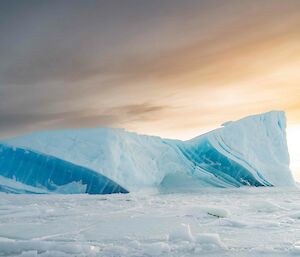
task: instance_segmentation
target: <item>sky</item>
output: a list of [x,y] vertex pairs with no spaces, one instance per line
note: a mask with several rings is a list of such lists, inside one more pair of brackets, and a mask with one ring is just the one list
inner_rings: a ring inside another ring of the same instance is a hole
[[287,117],[287,131],[292,170],[296,178],[300,179],[300,0],[226,0],[112,0],[106,1],[78,0],[44,0],[28,1],[0,0],[0,139],[41,130],[88,127],[121,127],[141,133],[171,138],[188,139],[217,127],[225,121],[238,119],[248,115],[275,110],[285,110]]

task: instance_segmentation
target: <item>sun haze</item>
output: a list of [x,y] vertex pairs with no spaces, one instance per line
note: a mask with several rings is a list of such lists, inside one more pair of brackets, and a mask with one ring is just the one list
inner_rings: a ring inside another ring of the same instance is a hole
[[300,14],[300,0],[284,0],[248,1],[230,0],[182,1],[178,0],[154,1],[139,0],[85,1],[23,1],[5,0],[0,2],[0,31],[2,36],[0,40],[0,138],[9,137],[38,130],[98,126],[119,127],[145,134],[153,134],[165,137],[187,139],[214,128],[228,120],[234,120],[247,115],[274,110],[286,110],[288,122],[288,140],[290,148],[291,162],[295,177],[300,180]]

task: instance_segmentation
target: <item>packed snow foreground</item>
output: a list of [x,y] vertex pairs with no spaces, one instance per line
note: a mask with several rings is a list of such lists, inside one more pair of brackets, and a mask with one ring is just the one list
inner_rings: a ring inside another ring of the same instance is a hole
[[0,257],[203,257],[295,257],[300,255],[300,190],[293,187],[244,187],[242,188],[207,188],[191,193],[155,194],[135,192],[127,194],[95,195],[81,194],[74,195],[56,194],[12,194],[0,193]]
[[286,186],[295,185],[289,167],[289,157],[286,140],[286,124],[284,112],[273,112],[247,117],[237,121],[224,123],[222,127],[200,136],[187,141],[173,140],[127,132],[122,129],[114,129],[102,128],[41,132],[2,141],[0,145],[0,191],[15,193],[79,193],[102,194],[133,192],[150,189],[180,192],[206,187],[274,186]]

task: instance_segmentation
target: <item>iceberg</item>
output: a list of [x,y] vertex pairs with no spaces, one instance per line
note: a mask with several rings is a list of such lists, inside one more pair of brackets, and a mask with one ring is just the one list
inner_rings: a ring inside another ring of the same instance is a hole
[[[6,192],[23,193],[38,193],[49,192],[72,193],[106,194],[115,193],[126,193],[126,190],[106,177],[87,168],[76,165],[52,156],[42,154],[26,149],[0,145],[0,175],[4,178],[14,180],[15,184],[9,183],[2,183],[0,178],[0,191]],[[39,189],[39,191],[33,190],[29,191],[27,186]]]
[[[71,193],[93,193],[97,194],[120,193],[150,189],[169,190],[189,190],[194,188],[211,187],[270,186],[290,186],[295,184],[289,168],[289,157],[286,139],[286,121],[284,112],[278,111],[273,111],[264,114],[249,116],[240,120],[224,123],[222,127],[187,141],[165,139],[154,136],[141,135],[121,129],[99,128],[39,132],[2,141],[0,147],[0,176],[28,186],[42,189],[48,192]],[[6,187],[2,185],[0,189]]]

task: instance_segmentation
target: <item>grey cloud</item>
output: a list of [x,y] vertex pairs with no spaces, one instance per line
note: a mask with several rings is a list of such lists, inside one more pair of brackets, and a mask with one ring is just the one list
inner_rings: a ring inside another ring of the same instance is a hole
[[[146,76],[162,76],[179,72],[185,72],[192,67],[186,65],[184,55],[195,54],[191,65],[202,64],[218,57],[218,52],[222,49],[212,49],[220,46],[219,42],[225,42],[237,35],[250,33],[246,21],[241,22],[239,26],[235,25],[236,19],[242,14],[236,14],[234,10],[255,10],[255,4],[242,4],[237,1],[231,0],[228,6],[220,1],[186,1],[183,5],[182,1],[138,1],[134,0],[126,1],[90,1],[60,1],[28,1],[24,2],[16,1],[3,1],[0,13],[2,28],[2,34],[7,36],[1,38],[0,45],[1,60],[0,67],[0,84],[27,85],[56,81],[71,83],[100,75],[119,76],[130,79],[134,79]],[[200,40],[201,34],[210,33],[210,29],[214,23],[204,18],[200,21],[198,17],[206,16],[210,13],[214,14],[216,26],[221,28],[220,21],[232,20],[232,28],[225,28],[224,32],[209,35]],[[170,38],[165,33],[172,29],[163,29],[164,23],[170,23],[169,18],[180,31],[184,29],[185,33],[174,42],[175,31]],[[279,7],[286,5],[278,5],[278,1],[272,1],[273,16],[278,15],[278,22],[287,17]],[[179,45],[182,38],[186,39],[185,46]],[[141,33],[150,40],[141,41]],[[266,8],[267,4],[260,3],[260,9]],[[169,49],[161,51],[166,42]],[[256,20],[261,19],[265,24],[265,18],[257,16]],[[296,5],[296,1],[287,1]]]
[[[131,41],[144,29],[149,27],[148,34],[156,24],[156,20],[163,19],[164,15],[173,15],[171,11],[183,5],[180,1],[173,1],[171,5],[167,2],[155,1],[139,1],[135,0],[125,1],[89,1],[64,1],[28,1],[24,2],[16,1],[1,1],[0,20],[2,35],[6,35],[0,42],[1,63],[0,78],[3,83],[14,84],[30,84],[42,82],[49,80],[67,80],[101,73],[106,67],[106,62],[114,58],[119,59],[128,51],[132,51]],[[189,1],[189,4],[196,5],[197,1]]]
[[113,127],[119,123],[118,117],[112,115],[100,114],[92,114],[80,112],[61,112],[63,113],[45,114],[16,114],[0,115],[0,125],[1,129],[0,133],[0,137],[10,137],[14,136],[18,134],[25,134],[33,131],[40,130],[70,128],[93,127],[97,126],[106,127]]
[[161,113],[171,108],[168,106],[160,106],[147,103],[121,106],[105,109],[99,112],[99,110],[89,109],[82,111],[59,112],[55,113],[0,113],[0,127],[3,131],[15,128],[11,131],[6,133],[0,134],[2,137],[6,134],[13,135],[20,132],[18,128],[22,125],[23,133],[30,131],[34,128],[45,129],[65,128],[96,127],[117,127],[121,124],[125,124],[129,122],[134,122],[159,119]]
[[174,109],[175,108],[171,106],[161,105],[156,105],[149,103],[144,103],[140,104],[135,104],[122,106],[111,108],[110,112],[113,113],[118,114],[123,117],[123,122],[127,122],[125,123],[136,121],[134,122],[141,121],[150,121],[159,120],[163,114],[169,111]]
[[[79,126],[121,126],[127,122],[137,122],[150,121],[159,118],[173,108],[165,104],[157,96],[163,98],[166,90],[172,95],[175,86],[167,81],[198,70],[204,86],[209,79],[236,77],[235,71],[228,73],[223,61],[253,49],[248,48],[243,52],[238,52],[241,48],[274,39],[279,34],[295,34],[298,41],[299,15],[300,2],[296,0],[287,0],[283,2],[279,0],[262,1],[216,0],[203,1],[193,0],[152,0],[102,0],[71,1],[65,0],[29,0],[25,1],[13,0],[1,0],[0,8],[0,134],[19,133],[32,130]],[[160,88],[161,84],[165,84],[165,88]],[[248,66],[244,72],[249,72]],[[148,80],[155,80],[147,84]]]

